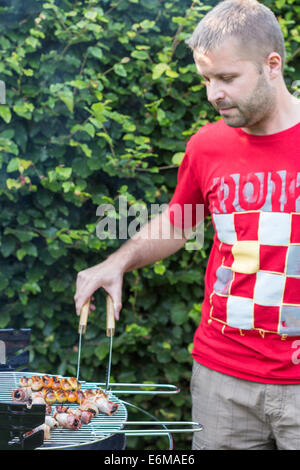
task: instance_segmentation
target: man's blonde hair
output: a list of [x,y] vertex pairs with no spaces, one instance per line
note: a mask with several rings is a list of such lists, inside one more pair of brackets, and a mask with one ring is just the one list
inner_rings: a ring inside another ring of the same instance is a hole
[[274,14],[269,8],[255,0],[223,0],[207,13],[204,17],[198,24],[192,35],[186,42],[192,50],[198,49],[205,53],[221,45],[229,37],[236,37],[244,48],[251,48],[254,52],[257,62],[261,62],[272,52],[277,52],[281,57],[283,70],[285,59],[285,48],[283,35],[279,24]]

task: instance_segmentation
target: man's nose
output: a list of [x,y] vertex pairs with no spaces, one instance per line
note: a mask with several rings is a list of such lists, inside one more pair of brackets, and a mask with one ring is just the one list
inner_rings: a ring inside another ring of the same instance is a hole
[[224,100],[225,96],[225,94],[224,90],[220,84],[213,83],[209,83],[207,87],[207,97],[208,101],[212,103],[216,103],[219,101]]

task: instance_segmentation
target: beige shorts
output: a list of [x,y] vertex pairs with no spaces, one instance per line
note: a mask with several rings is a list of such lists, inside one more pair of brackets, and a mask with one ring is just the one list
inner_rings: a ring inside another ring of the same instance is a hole
[[240,379],[211,370],[194,361],[191,383],[191,390],[193,406],[191,419],[203,425],[203,430],[193,434],[193,450],[272,450],[276,449],[285,450],[300,450],[300,385],[283,385],[258,383]]

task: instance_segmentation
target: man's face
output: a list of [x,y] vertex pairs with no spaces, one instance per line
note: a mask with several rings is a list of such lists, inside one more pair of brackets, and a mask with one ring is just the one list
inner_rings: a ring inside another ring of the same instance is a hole
[[198,50],[194,51],[194,59],[198,73],[203,77],[206,87],[208,100],[221,115],[229,126],[249,128],[263,122],[271,114],[274,109],[275,101],[275,92],[267,78],[262,65],[260,68],[250,55],[245,53],[239,45],[236,39],[230,38],[225,44],[205,54]]

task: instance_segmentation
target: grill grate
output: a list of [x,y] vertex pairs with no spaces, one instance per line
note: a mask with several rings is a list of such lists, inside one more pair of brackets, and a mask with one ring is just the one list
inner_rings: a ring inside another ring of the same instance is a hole
[[[75,431],[60,428],[51,430],[51,439],[47,441],[38,449],[45,449],[49,448],[54,449],[61,449],[65,447],[77,447],[82,445],[100,441],[107,438],[116,433],[124,427],[128,418],[126,406],[112,394],[108,398],[119,405],[118,411],[112,416],[107,416],[103,414],[99,413],[97,417],[93,418],[89,424],[83,424],[79,430]],[[9,371],[9,372],[4,371],[0,373],[0,401],[11,402],[13,398],[11,394],[14,389],[19,388],[19,381],[21,377],[25,376],[29,377],[33,375],[44,375],[44,374]],[[99,388],[96,383],[84,382],[81,388],[83,391],[87,389],[95,389]],[[71,408],[77,408],[78,404],[68,404]]]

